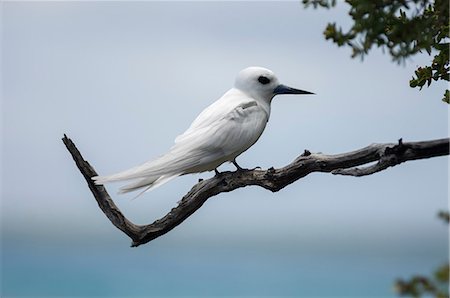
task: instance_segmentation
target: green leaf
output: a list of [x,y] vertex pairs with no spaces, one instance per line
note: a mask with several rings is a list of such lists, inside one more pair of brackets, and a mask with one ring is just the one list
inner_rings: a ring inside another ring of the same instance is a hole
[[444,98],[443,96],[442,101],[443,101],[448,104],[450,104],[450,94],[449,90],[446,90],[444,94]]
[[[450,80],[449,68],[449,45],[448,41],[450,28],[448,0],[345,0],[349,8],[348,13],[352,20],[349,28],[344,30],[335,23],[328,24],[324,32],[325,39],[329,39],[340,47],[345,46],[350,47],[352,51],[351,58],[364,58],[374,46],[380,48],[391,56],[394,62],[401,63],[410,57],[421,53],[431,55],[435,54],[431,65],[416,69],[415,76],[409,81],[410,87],[422,89],[425,85],[429,86],[435,81]],[[336,5],[337,0],[301,0],[305,6],[309,6],[330,8]],[[442,101],[448,102],[448,92]]]

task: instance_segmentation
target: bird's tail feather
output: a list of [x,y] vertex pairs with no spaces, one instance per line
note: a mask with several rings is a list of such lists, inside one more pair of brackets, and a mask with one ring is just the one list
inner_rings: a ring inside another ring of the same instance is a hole
[[180,176],[176,173],[185,173],[188,169],[196,166],[199,162],[198,153],[186,157],[184,154],[169,152],[168,154],[164,155],[157,159],[145,163],[127,170],[114,174],[106,176],[96,176],[92,178],[98,186],[109,182],[140,179],[149,179],[149,181],[153,178],[157,179],[163,176],[173,176],[171,175]]
[[151,177],[147,178],[144,178],[140,179],[137,181],[127,184],[123,186],[119,189],[119,194],[122,194],[130,192],[146,187],[150,187],[160,178],[158,177]]
[[145,188],[143,192],[138,194],[138,196],[145,192],[156,188],[162,185],[179,176],[181,174],[177,174],[173,175],[163,175],[159,177],[152,177],[144,178],[140,179],[136,182],[131,183],[124,186],[120,188],[119,193],[121,194],[130,192]]
[[[146,192],[154,189],[166,183],[180,175],[176,174],[178,175],[168,176],[164,176],[160,177],[150,184],[132,188],[126,186],[121,188],[122,189],[118,192],[121,193],[125,193],[137,190],[143,188],[145,188],[143,190],[139,192],[136,196],[133,197],[133,200],[137,198]],[[141,179],[144,180],[146,179]]]
[[120,189],[120,193],[126,193],[145,188],[142,193],[160,186],[177,177],[183,174],[191,172],[197,172],[198,169],[193,171],[192,170],[202,162],[201,156],[203,151],[199,150],[187,153],[179,148],[175,148],[166,154],[154,160],[149,161],[143,164],[121,172],[107,176],[96,176],[92,178],[98,186],[109,182],[130,180],[131,182]]
[[[118,181],[128,180],[137,179],[129,176],[130,169],[119,173],[106,176],[96,176],[92,177],[92,181],[93,179],[97,185],[102,185],[106,183]],[[159,177],[157,176],[154,178],[156,179]]]

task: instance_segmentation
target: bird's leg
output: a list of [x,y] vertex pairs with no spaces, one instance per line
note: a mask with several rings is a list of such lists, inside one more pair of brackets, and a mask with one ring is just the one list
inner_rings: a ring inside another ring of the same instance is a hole
[[236,159],[233,159],[232,163],[234,164],[234,167],[235,165],[238,171],[242,171],[246,169],[244,169],[237,164]]
[[215,175],[220,175],[220,173],[217,169],[216,167],[214,170],[215,171]]
[[236,160],[235,159],[231,162],[236,166],[238,172],[239,171],[252,171],[256,169],[261,169],[261,167],[257,166],[259,167],[255,167],[250,169],[245,169],[241,167],[237,164]]

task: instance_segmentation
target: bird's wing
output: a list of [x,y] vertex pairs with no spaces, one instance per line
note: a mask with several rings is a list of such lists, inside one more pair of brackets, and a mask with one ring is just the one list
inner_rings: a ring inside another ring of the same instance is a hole
[[229,160],[230,155],[233,158],[246,150],[257,141],[264,129],[267,122],[267,115],[264,110],[260,107],[256,101],[248,101],[237,106],[227,114],[206,125],[200,126],[182,135],[168,153],[157,159],[146,164],[141,167],[135,177],[140,177],[152,175],[163,175],[169,173],[181,173],[212,170],[225,161]]
[[200,129],[210,126],[219,121],[225,117],[240,105],[243,104],[254,101],[255,100],[247,96],[247,95],[236,89],[231,89],[222,96],[222,97],[210,105],[201,112],[192,123],[188,129],[184,133],[180,135],[175,139],[175,143],[179,143],[185,138],[194,133]]
[[[264,129],[267,119],[267,114],[258,104],[255,100],[250,99],[246,100],[241,99],[239,103],[234,102],[234,106],[227,105],[226,109],[208,109],[203,112],[185,133],[178,137],[175,144],[167,153],[160,157],[128,170],[110,176],[100,177],[96,179],[102,182],[133,179],[147,177],[158,177],[164,175],[174,175],[192,172],[198,172],[212,170],[225,161],[231,156],[235,157],[247,149],[256,142]],[[212,104],[209,108],[218,108]]]
[[264,129],[267,119],[266,114],[256,101],[250,100],[241,103],[237,105],[226,114],[216,118],[214,122],[209,123],[204,126],[199,125],[198,128],[185,132],[172,149],[180,147],[191,146],[197,143],[197,147],[203,151],[214,152],[218,152],[222,156],[228,156],[237,152],[242,153],[258,139]]

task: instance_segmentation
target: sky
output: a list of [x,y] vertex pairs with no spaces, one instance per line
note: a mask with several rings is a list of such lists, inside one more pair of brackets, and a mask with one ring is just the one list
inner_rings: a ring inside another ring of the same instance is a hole
[[[278,96],[273,100],[271,118],[260,140],[237,159],[242,167],[281,167],[291,162],[306,149],[327,154],[343,153],[375,143],[427,140],[448,137],[448,107],[440,101],[446,84],[436,83],[420,91],[409,87],[408,82],[417,66],[429,63],[431,58],[425,54],[414,57],[399,66],[377,48],[363,60],[350,58],[351,51],[325,40],[322,33],[328,21],[349,26],[345,4],[331,11],[305,9],[297,2],[5,2],[0,3],[2,36],[1,153],[2,297],[27,296],[252,296],[364,296],[393,297],[392,285],[395,278],[428,273],[448,259],[448,228],[435,216],[439,210],[448,208],[448,157],[408,162],[367,177],[359,178],[313,173],[275,194],[253,186],[213,197],[199,210],[173,231],[139,248],[129,248],[130,240],[112,225],[101,212],[61,141],[63,133],[72,138],[84,156],[100,174],[110,174],[133,166],[164,153],[202,110],[232,87],[236,74],[245,67],[256,65],[272,69],[283,84],[317,93],[314,97]],[[213,172],[181,177],[133,201],[133,195],[116,195],[120,183],[107,186],[114,200],[129,219],[138,224],[147,224],[166,214],[199,179],[211,177]],[[220,170],[234,169],[226,164]]]

